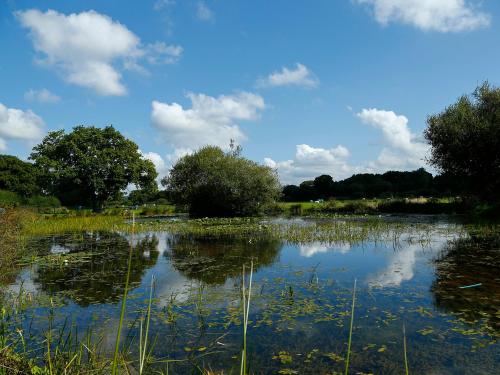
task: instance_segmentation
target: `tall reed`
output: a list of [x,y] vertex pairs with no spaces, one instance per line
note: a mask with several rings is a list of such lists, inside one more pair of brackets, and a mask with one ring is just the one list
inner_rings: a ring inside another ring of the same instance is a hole
[[[125,314],[130,278],[132,259],[134,239],[134,231],[136,225],[132,225],[132,233],[129,250],[128,266],[123,297],[121,306],[119,323],[116,337],[114,354],[112,364],[112,375],[116,375],[118,369],[119,349],[120,343],[121,333],[123,326]],[[135,224],[135,216],[133,222]]]
[[146,324],[145,328],[144,337],[143,336],[143,321],[141,316],[140,329],[140,333],[139,354],[139,374],[142,375],[143,373],[146,360],[148,357],[147,352],[148,354],[148,341],[150,321],[151,313],[151,308],[153,296],[154,284],[154,276],[152,276],[151,282],[149,299],[148,303],[148,307],[146,313]]
[[350,357],[351,349],[352,336],[354,317],[355,302],[356,290],[356,285],[357,281],[355,278],[354,283],[352,298],[352,302],[351,313],[350,326],[348,342],[348,346],[346,359],[345,366],[345,375],[348,375]]
[[243,265],[242,280],[242,293],[243,315],[243,347],[242,351],[240,371],[240,375],[247,375],[247,333],[248,323],[249,311],[251,296],[252,287],[253,269],[253,259],[251,263],[249,283],[248,290],[248,297],[246,293],[245,278],[245,265]]
[[405,324],[403,324],[403,344],[404,356],[405,370],[405,374],[408,375],[409,375],[409,369],[407,356],[407,352],[406,335]]

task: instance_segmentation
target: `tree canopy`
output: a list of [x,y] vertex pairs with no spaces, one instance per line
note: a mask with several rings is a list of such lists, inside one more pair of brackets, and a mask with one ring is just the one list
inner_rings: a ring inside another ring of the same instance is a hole
[[25,197],[30,196],[40,191],[37,182],[37,170],[31,163],[25,162],[14,156],[6,155],[0,155],[0,189],[17,193]]
[[442,172],[459,178],[467,183],[469,192],[487,199],[500,197],[500,89],[485,83],[480,86],[469,96],[465,95],[459,98],[457,102],[446,108],[441,112],[428,118],[428,126],[425,132],[425,137],[431,145],[430,163]]
[[157,189],[155,181],[157,173],[152,162],[143,158],[135,143],[127,139],[119,132],[111,126],[103,128],[78,126],[71,132],[67,134],[62,130],[50,132],[39,145],[35,146],[30,157],[40,172],[40,183],[45,192],[59,198],[63,204],[91,206],[95,209],[100,209],[106,201],[117,198],[129,184],[135,184],[144,189]]
[[276,172],[270,168],[258,164],[241,156],[239,148],[233,148],[232,152],[225,152],[217,147],[207,146],[190,155],[184,156],[173,167],[169,175],[163,179],[162,183],[170,193],[176,203],[187,205],[192,216],[247,216],[259,213],[263,207],[278,198],[281,189]]

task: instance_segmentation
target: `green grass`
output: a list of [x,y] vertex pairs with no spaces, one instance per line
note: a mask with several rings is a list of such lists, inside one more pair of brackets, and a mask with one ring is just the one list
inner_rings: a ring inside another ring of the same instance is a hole
[[119,216],[94,215],[92,216],[74,216],[55,217],[51,216],[47,217],[40,216],[36,221],[30,223],[23,229],[23,234],[29,236],[47,235],[59,233],[91,231],[106,230],[116,230],[120,228],[124,229],[126,226],[124,223],[124,218]]
[[462,202],[453,198],[396,198],[392,199],[365,199],[331,200],[316,203],[314,202],[279,202],[273,211],[284,214],[297,215],[348,214],[368,214],[391,213],[422,214],[446,214],[461,213],[465,212],[465,208]]
[[[423,240],[428,237],[429,231],[438,230],[431,224],[422,223],[418,224],[384,220],[377,217],[368,217],[361,220],[347,216],[337,220],[319,221],[315,222],[311,221],[306,225],[292,222],[284,223],[277,223],[267,220],[256,218],[209,219],[169,220],[159,220],[137,221],[135,227],[136,232],[165,231],[175,234],[203,236],[213,238],[256,238],[263,237],[281,240],[292,243],[303,243],[313,241],[322,241],[327,243],[340,242],[357,242],[371,240],[378,241],[390,239],[397,240],[405,233],[415,233],[417,240]],[[92,231],[106,231],[131,232],[132,228],[131,220],[118,216],[95,215],[87,217],[38,217],[23,227],[22,234],[26,236],[41,236],[62,233]],[[459,227],[451,226],[439,229],[445,231],[458,231]]]

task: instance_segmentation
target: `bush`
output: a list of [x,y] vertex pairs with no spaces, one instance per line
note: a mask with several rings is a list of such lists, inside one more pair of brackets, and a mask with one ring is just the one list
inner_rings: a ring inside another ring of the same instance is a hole
[[355,202],[350,202],[338,208],[338,212],[342,213],[357,214],[373,214],[377,212],[376,208],[364,201],[353,201]]
[[449,201],[447,202],[436,199],[420,200],[401,199],[399,200],[394,200],[383,202],[378,205],[378,210],[383,213],[393,213],[416,214],[447,214],[462,213],[466,210],[463,201]]
[[60,202],[56,197],[50,196],[44,196],[36,195],[27,199],[26,202],[27,205],[32,207],[43,208],[56,208],[61,206]]
[[23,202],[23,198],[19,195],[16,193],[9,191],[4,190],[0,190],[0,206],[9,207],[13,207],[21,205]]
[[275,216],[281,215],[286,213],[286,209],[284,205],[279,203],[271,203],[266,206],[263,211],[266,215]]
[[268,167],[262,166],[241,156],[238,147],[227,153],[218,148],[209,146],[203,148],[191,155],[184,156],[173,167],[169,176],[161,181],[173,198],[176,204],[187,204],[190,215],[201,217],[213,217],[250,216],[258,214],[264,211],[265,207],[272,203],[279,197],[281,188],[275,171]]

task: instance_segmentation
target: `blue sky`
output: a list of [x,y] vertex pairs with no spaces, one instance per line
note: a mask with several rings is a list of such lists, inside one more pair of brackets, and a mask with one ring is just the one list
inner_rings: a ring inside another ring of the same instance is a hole
[[231,138],[242,144],[245,156],[277,169],[283,183],[298,182],[327,172],[338,180],[357,172],[382,172],[390,169],[409,170],[424,166],[428,148],[422,138],[426,117],[439,111],[486,80],[499,85],[500,63],[500,3],[492,0],[340,0],[294,1],[176,0],[126,1],[3,0],[0,7],[0,152],[27,158],[31,149],[49,130],[69,129],[78,124],[101,126],[111,124],[138,143],[144,155],[154,161],[163,176],[176,158],[205,144],[228,145]]

